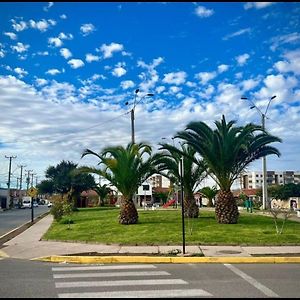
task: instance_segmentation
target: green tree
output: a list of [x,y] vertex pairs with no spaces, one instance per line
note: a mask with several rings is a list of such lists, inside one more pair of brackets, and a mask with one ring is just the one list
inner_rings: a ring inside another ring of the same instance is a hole
[[95,190],[99,197],[99,206],[104,206],[105,200],[110,193],[111,191],[110,187],[106,184],[100,185],[100,184],[93,187],[94,192]]
[[213,178],[220,188],[217,198],[215,212],[218,223],[231,224],[237,223],[239,214],[236,201],[231,191],[231,187],[234,181],[245,168],[252,162],[264,156],[272,154],[280,155],[279,150],[269,145],[271,142],[281,142],[280,138],[271,135],[264,130],[261,126],[250,123],[244,126],[234,126],[235,121],[226,122],[224,114],[221,121],[215,121],[216,129],[211,129],[205,122],[190,122],[184,131],[178,132],[176,136],[180,138],[193,147],[202,157],[208,167],[209,174]]
[[213,202],[212,200],[214,199],[218,192],[218,190],[216,186],[211,187],[207,186],[208,187],[203,187],[200,191],[201,194],[208,199],[208,202],[207,207],[214,207]]
[[57,166],[50,166],[46,171],[45,176],[47,179],[47,183],[50,187],[52,184],[52,191],[61,194],[61,199],[65,195],[67,195],[69,203],[73,203],[76,208],[77,205],[77,201],[80,197],[80,193],[86,190],[90,189],[95,185],[95,181],[93,176],[88,174],[82,174],[77,172],[77,167],[78,165],[70,161],[66,161],[62,160]]
[[[184,198],[185,216],[191,218],[197,218],[199,214],[199,209],[197,205],[195,200],[194,195],[195,190],[199,184],[206,175],[205,171],[206,169],[204,165],[200,160],[196,158],[196,151],[191,146],[187,146],[181,145],[181,149],[166,143],[160,143],[161,146],[159,150],[163,150],[157,158],[156,163],[158,167],[159,172],[167,177],[174,182],[180,185],[179,164],[181,157],[183,157],[183,178]],[[166,175],[163,171],[167,171]]]
[[103,165],[101,169],[86,167],[81,169],[82,172],[88,172],[100,175],[106,179],[122,193],[122,197],[120,206],[119,223],[122,224],[134,224],[138,222],[138,213],[134,203],[133,198],[139,187],[147,178],[157,172],[152,154],[152,149],[150,145],[143,143],[135,144],[137,143],[129,143],[126,148],[122,146],[106,147],[102,152],[98,154],[88,149],[83,152],[82,157],[89,155],[94,155],[100,159],[99,166]]

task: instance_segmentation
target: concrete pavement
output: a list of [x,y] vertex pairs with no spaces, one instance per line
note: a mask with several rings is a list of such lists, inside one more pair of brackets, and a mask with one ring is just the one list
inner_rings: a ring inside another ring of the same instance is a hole
[[[8,257],[22,259],[34,259],[57,262],[88,263],[136,262],[141,263],[213,263],[300,263],[300,246],[211,246],[201,245],[193,246],[185,245],[186,255],[182,255],[182,245],[170,246],[126,246],[66,242],[46,241],[41,241],[43,234],[48,230],[54,218],[49,214],[17,236],[3,244],[3,248],[0,251],[0,257]],[[173,253],[179,253],[177,256]]]

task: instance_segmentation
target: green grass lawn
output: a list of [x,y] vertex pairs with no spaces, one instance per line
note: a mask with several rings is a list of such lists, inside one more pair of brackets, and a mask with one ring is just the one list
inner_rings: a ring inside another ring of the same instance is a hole
[[[74,241],[96,243],[130,245],[180,245],[182,242],[182,230],[181,209],[176,209],[139,211],[139,220],[138,224],[130,225],[120,225],[118,222],[119,208],[88,208],[86,209],[81,209],[77,212],[73,213],[72,218],[74,222],[69,230],[67,224],[64,224],[65,218],[60,222],[54,221],[43,239],[49,240]],[[288,220],[281,235],[276,234],[274,222],[272,217],[263,216],[253,213],[241,213],[238,224],[217,224],[214,212],[201,209],[199,218],[195,219],[191,219],[185,218],[185,233],[186,245],[255,245],[259,246],[268,245],[300,245],[300,223]],[[278,222],[281,226],[282,219]]]

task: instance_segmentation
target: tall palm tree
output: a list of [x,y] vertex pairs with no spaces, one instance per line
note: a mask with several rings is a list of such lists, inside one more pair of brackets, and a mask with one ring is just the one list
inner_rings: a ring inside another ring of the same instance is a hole
[[271,135],[264,130],[261,126],[250,123],[244,126],[234,126],[235,121],[226,122],[224,114],[221,121],[215,121],[216,129],[211,129],[208,125],[203,122],[190,122],[184,131],[178,132],[176,136],[182,139],[188,144],[192,146],[203,158],[208,167],[209,173],[219,186],[220,188],[217,198],[215,212],[218,223],[231,224],[237,223],[239,214],[236,202],[231,191],[231,187],[234,181],[245,168],[252,162],[264,156],[275,154],[280,157],[280,151],[268,144],[275,142],[281,142],[280,138]]
[[[176,148],[176,147],[166,143],[160,143],[161,147],[160,146],[159,150],[163,150],[160,155],[156,156],[156,164],[158,165],[158,169],[160,173],[165,175],[172,181],[180,185],[179,163],[182,156],[183,158],[183,176],[184,198],[185,216],[191,218],[197,218],[199,214],[199,209],[196,203],[194,196],[194,192],[198,185],[206,175],[205,172],[206,168],[202,162],[196,158],[196,151],[191,146],[187,146],[181,145],[181,149]],[[167,171],[166,175],[163,171]]]
[[[157,172],[154,163],[152,155],[152,147],[144,143],[129,143],[126,148],[122,146],[107,147],[99,154],[87,149],[83,152],[82,157],[89,155],[97,156],[100,160],[99,165],[103,165],[103,168],[99,169],[93,168],[81,168],[82,171],[93,173],[103,176],[105,178],[122,193],[122,198],[120,206],[119,223],[124,224],[134,224],[138,222],[138,213],[134,203],[133,198],[139,186],[150,176]],[[143,156],[149,156],[146,158]]]

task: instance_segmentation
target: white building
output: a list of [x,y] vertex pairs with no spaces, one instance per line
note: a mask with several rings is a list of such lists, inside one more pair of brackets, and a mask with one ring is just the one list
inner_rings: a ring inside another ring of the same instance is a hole
[[[268,186],[273,185],[282,185],[290,183],[296,183],[294,184],[300,183],[300,172],[288,171],[267,171],[267,184]],[[242,189],[257,189],[262,187],[263,183],[263,173],[261,172],[253,171],[251,172],[243,173],[240,178],[240,184]]]

